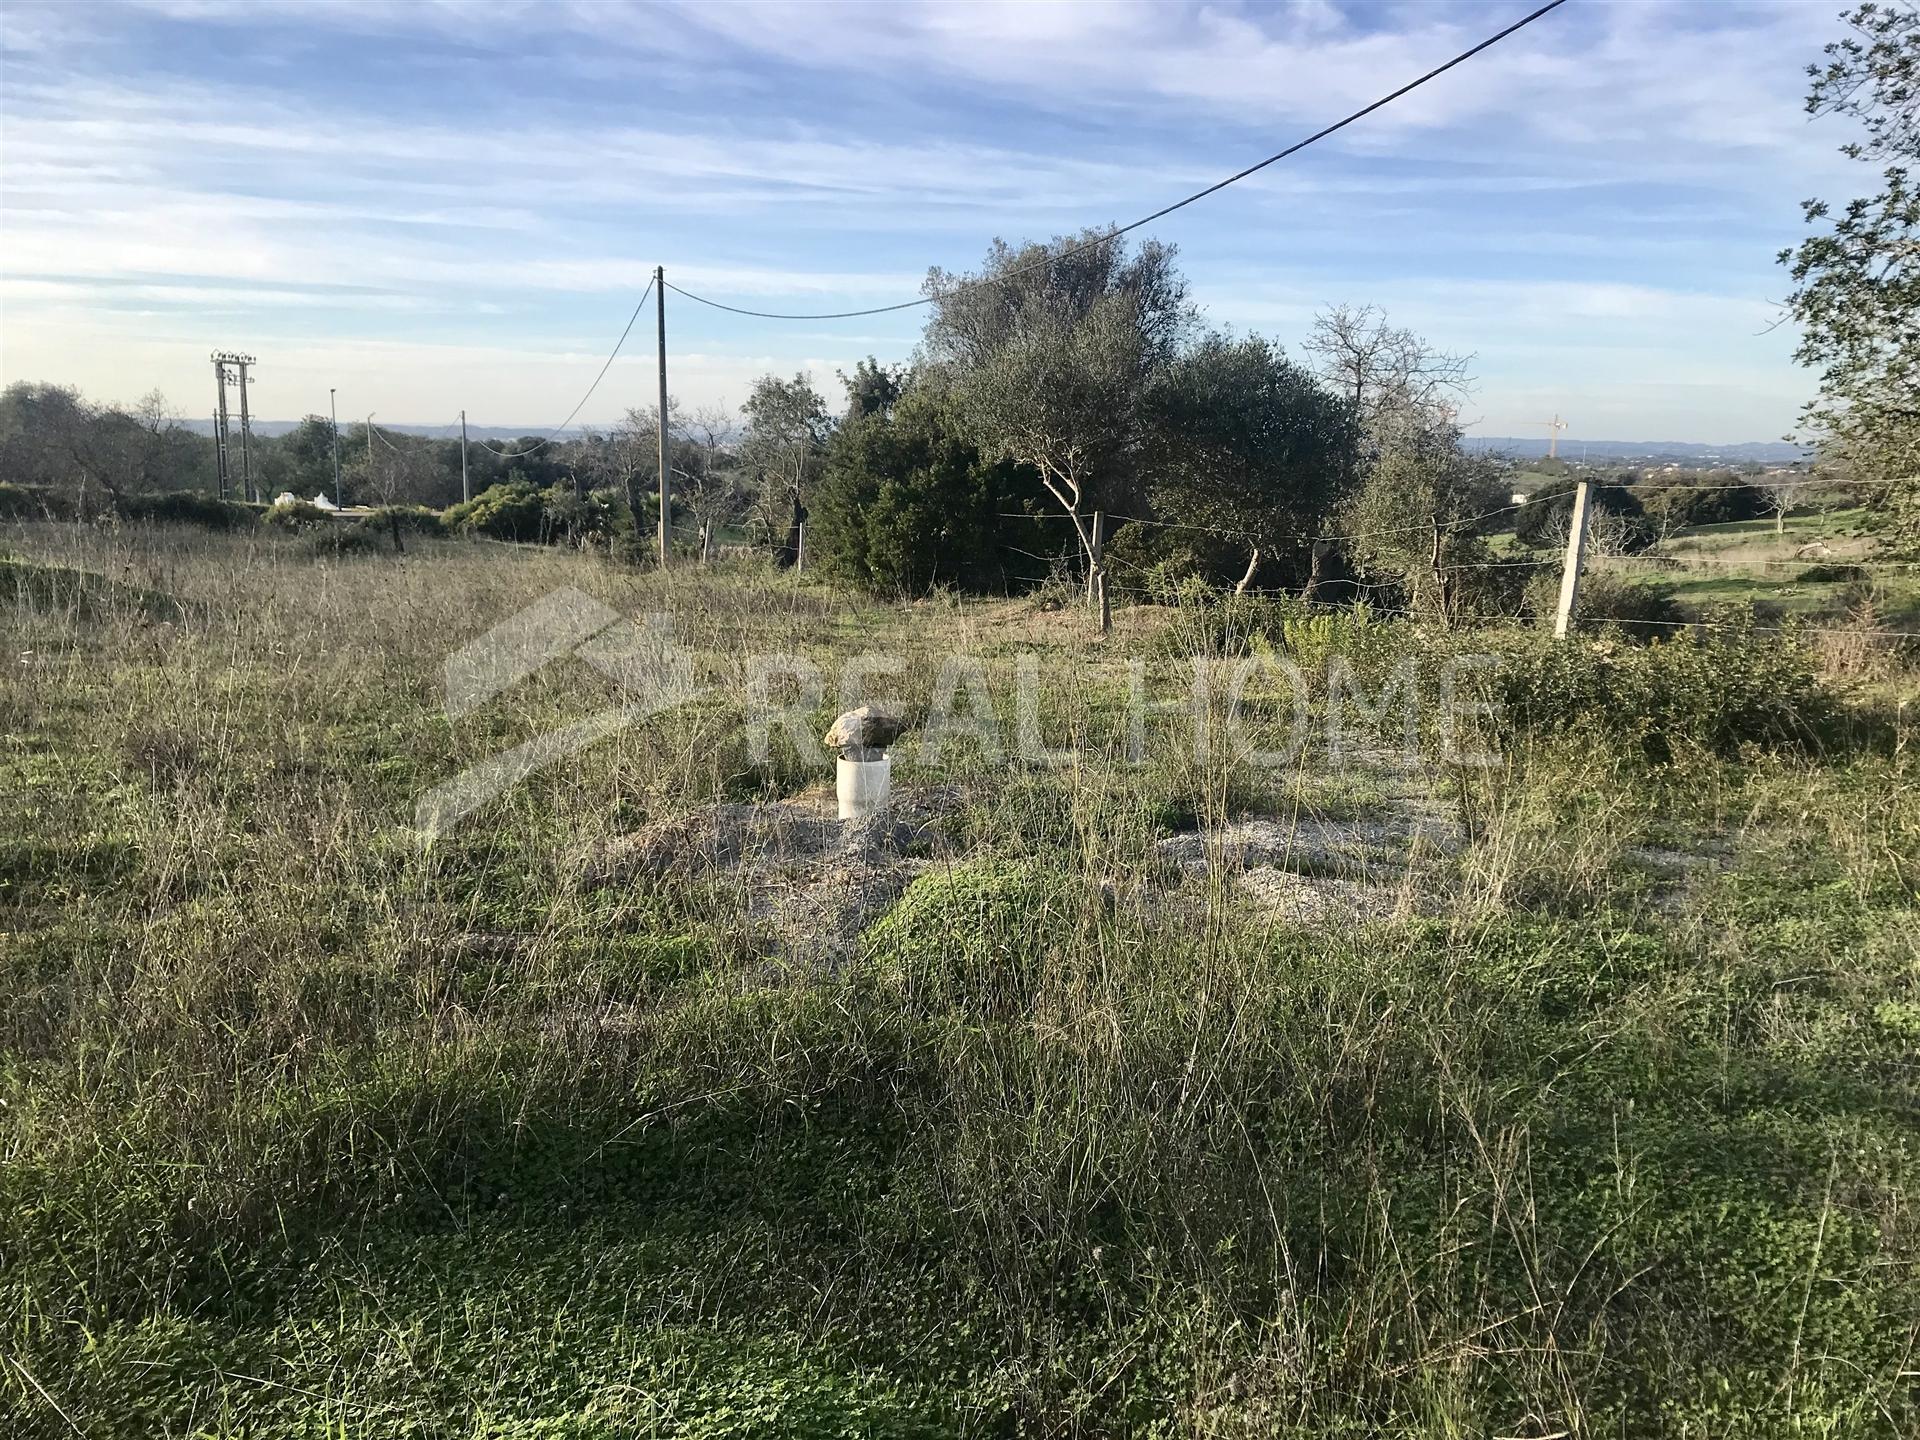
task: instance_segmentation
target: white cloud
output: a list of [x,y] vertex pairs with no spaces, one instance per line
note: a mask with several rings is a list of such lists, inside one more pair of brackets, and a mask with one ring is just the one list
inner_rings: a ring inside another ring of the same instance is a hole
[[[7,372],[36,364],[108,394],[139,364],[194,385],[209,343],[278,344],[280,372],[334,370],[377,388],[520,406],[535,394],[569,409],[658,259],[687,288],[772,309],[855,308],[915,296],[926,264],[968,265],[992,235],[1047,234],[1146,212],[1407,79],[1500,23],[1481,6],[1426,5],[1345,11],[1323,0],[1282,5],[632,5],[282,0],[271,9],[224,0],[34,8],[15,2],[0,21],[10,62],[0,106],[7,139],[0,225]],[[1659,407],[1654,390],[1744,417],[1767,405],[1777,431],[1803,387],[1783,335],[1757,341],[1780,285],[1769,256],[1797,230],[1796,202],[1847,167],[1831,155],[1840,135],[1801,116],[1802,69],[1833,28],[1825,5],[1571,6],[1291,164],[1265,171],[1160,227],[1183,244],[1198,296],[1218,319],[1297,337],[1319,303],[1371,299],[1454,348],[1480,351],[1490,409],[1526,415],[1542,388]],[[812,352],[905,354],[918,315],[875,320],[834,342],[669,303],[677,332],[716,337],[687,376],[738,396],[758,359],[789,370]],[[235,62],[213,85],[127,51],[134,11],[164,18]],[[319,85],[280,59],[328,36],[365,37],[378,64],[350,85]],[[420,86],[477,68],[499,95],[489,109],[380,102],[372,75]]]

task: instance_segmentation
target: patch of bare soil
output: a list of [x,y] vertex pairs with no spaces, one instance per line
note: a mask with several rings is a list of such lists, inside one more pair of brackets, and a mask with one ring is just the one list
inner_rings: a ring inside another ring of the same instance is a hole
[[[850,825],[836,819],[833,796],[824,789],[782,801],[717,804],[664,820],[605,844],[589,862],[589,879],[603,885],[658,883],[669,878],[738,886],[743,922],[771,954],[792,961],[833,964],[850,957],[861,935],[929,865],[955,858],[939,822],[960,804],[955,790],[900,786],[886,814]],[[1350,820],[1308,814],[1284,820],[1254,818],[1213,830],[1176,833],[1155,842],[1155,854],[1187,890],[1217,874],[1258,910],[1280,921],[1307,926],[1345,925],[1430,911],[1436,904],[1438,873],[1463,843],[1460,827],[1429,794],[1423,776],[1380,776],[1385,803],[1377,812]]]
[[1366,757],[1384,801],[1377,813],[1346,819],[1307,813],[1283,819],[1249,819],[1210,830],[1177,833],[1155,843],[1156,855],[1192,881],[1218,874],[1272,918],[1305,926],[1349,924],[1431,912],[1439,908],[1438,882],[1448,862],[1466,843],[1462,827],[1434,795],[1425,775]]
[[851,824],[837,819],[832,793],[818,792],[772,802],[718,804],[666,820],[606,844],[590,863],[590,878],[602,885],[657,880],[673,875],[695,880],[721,876],[741,887],[746,923],[764,936],[769,950],[788,959],[832,963],[850,955],[864,929],[896,900],[911,880],[948,849],[937,822],[958,803],[951,790],[896,788],[887,813]]

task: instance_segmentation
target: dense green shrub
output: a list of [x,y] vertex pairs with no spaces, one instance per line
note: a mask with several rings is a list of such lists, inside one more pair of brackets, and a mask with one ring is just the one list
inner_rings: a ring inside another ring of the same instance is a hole
[[1734,756],[1744,748],[1815,750],[1844,739],[1847,714],[1837,698],[1819,682],[1812,653],[1792,636],[1760,635],[1740,622],[1724,622],[1728,628],[1679,632],[1644,646],[1628,644],[1612,633],[1560,643],[1544,637],[1502,653],[1495,684],[1505,722],[1542,731],[1597,730],[1631,745],[1650,760],[1665,761],[1691,747],[1719,756]]
[[471,500],[448,508],[443,514],[443,521],[449,531],[474,534],[496,539],[518,541],[538,541],[544,538],[545,509],[541,493],[530,484],[520,481],[495,484]]
[[615,530],[617,522],[629,520],[628,507],[610,490],[596,490],[582,494],[566,483],[555,483],[544,491],[542,497],[545,525],[543,538],[550,542],[577,547],[606,538]]
[[933,869],[910,884],[895,907],[865,934],[862,950],[883,975],[901,986],[912,1006],[932,1009],[955,1008],[992,1013],[1018,1013],[1028,1008],[1043,965],[1083,906],[1063,875],[1033,862],[991,859]]
[[448,508],[439,518],[444,533],[479,535],[499,540],[538,543],[561,541],[577,544],[612,530],[614,510],[602,497],[575,495],[571,488],[559,483],[542,490],[523,480],[497,483],[474,499]]
[[[889,595],[918,595],[941,585],[976,591],[1005,589],[1021,572],[1008,545],[1043,554],[1049,530],[1065,528],[1065,523],[1004,518],[1001,512],[1016,512],[1037,506],[1046,498],[1034,471],[1010,462],[988,462],[962,437],[943,397],[930,385],[911,386],[893,409],[863,415],[841,426],[831,443],[824,472],[809,501],[808,545],[825,569],[868,590]],[[1038,576],[1045,563],[1032,559],[1025,569]]]
[[124,519],[137,521],[189,525],[216,531],[229,531],[246,528],[256,523],[258,512],[248,506],[195,491],[175,491],[161,494],[123,497],[117,509]]

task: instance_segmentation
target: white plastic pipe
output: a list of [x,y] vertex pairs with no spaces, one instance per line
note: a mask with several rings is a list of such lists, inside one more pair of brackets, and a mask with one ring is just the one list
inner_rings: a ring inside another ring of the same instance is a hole
[[867,760],[840,758],[837,764],[836,786],[839,818],[844,821],[859,821],[878,813],[885,808],[889,794],[891,761],[889,756],[882,754],[876,759]]

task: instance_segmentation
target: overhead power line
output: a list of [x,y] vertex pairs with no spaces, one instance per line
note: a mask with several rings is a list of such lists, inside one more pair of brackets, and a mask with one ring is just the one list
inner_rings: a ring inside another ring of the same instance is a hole
[[[1064,261],[1149,224],[1228,187],[1311,146],[1401,98],[1521,30],[1567,2],[1552,0],[1534,11],[1408,83],[1292,145],[1225,178],[1130,223],[1113,228],[1092,240],[978,283],[1003,283],[1024,273]],[[838,312],[812,313],[765,312],[731,305],[695,294],[669,282],[663,283],[687,299],[722,311],[760,319],[817,321],[864,317],[907,310],[932,303],[940,296],[929,295],[888,305]]]
[[650,279],[606,361],[579,401],[560,424],[554,428],[535,445],[523,450],[504,451],[495,449],[482,441],[473,442],[497,456],[516,458],[536,453],[550,444],[569,426],[595,392],[621,351],[653,290],[654,282]]

